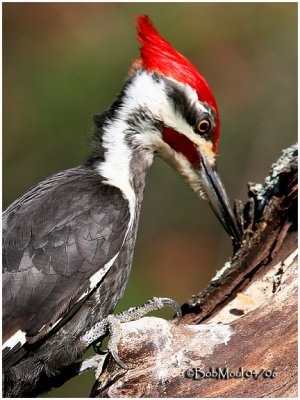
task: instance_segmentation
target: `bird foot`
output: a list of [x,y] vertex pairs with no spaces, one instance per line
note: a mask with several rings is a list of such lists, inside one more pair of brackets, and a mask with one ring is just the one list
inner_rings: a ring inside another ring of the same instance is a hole
[[120,340],[122,331],[121,326],[122,323],[138,320],[150,312],[159,310],[169,305],[176,313],[179,320],[182,316],[180,307],[174,300],[167,298],[154,297],[139,307],[135,307],[116,315],[109,315],[100,322],[94,325],[83,337],[83,339],[87,346],[98,340],[106,334],[109,333],[110,337],[107,347],[117,364],[122,368],[127,370],[129,369],[125,363],[123,363],[118,354],[118,344]]

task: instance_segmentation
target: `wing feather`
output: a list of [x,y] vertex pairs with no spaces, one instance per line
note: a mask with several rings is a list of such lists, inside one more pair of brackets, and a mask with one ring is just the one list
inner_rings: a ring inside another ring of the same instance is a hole
[[102,268],[119,252],[125,238],[130,217],[128,205],[119,189],[103,184],[100,176],[90,167],[83,166],[62,172],[50,178],[31,189],[4,212],[3,219],[3,331],[4,341],[18,330],[26,333],[28,342],[34,342],[47,334],[58,319],[67,315],[81,295],[88,287],[90,277]]

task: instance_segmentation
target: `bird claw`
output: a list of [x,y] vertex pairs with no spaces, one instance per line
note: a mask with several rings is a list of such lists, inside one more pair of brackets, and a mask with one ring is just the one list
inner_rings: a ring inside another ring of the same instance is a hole
[[108,321],[108,329],[110,334],[110,338],[107,345],[107,348],[117,364],[122,368],[126,370],[128,370],[129,369],[127,365],[120,359],[118,352],[118,344],[121,338],[121,322],[118,317],[118,315],[110,315],[107,317]]
[[176,313],[178,319],[180,320],[182,316],[181,309],[177,302],[169,298],[154,297],[139,307],[135,307],[114,316],[115,315],[108,316],[109,321],[109,325],[110,339],[107,346],[112,356],[117,364],[122,368],[126,370],[130,369],[120,358],[118,352],[118,344],[121,337],[121,324],[125,322],[130,322],[141,318],[150,312],[159,310],[167,306],[171,307]]
[[110,352],[115,362],[123,369],[128,370],[130,369],[120,358],[118,354],[119,353],[113,350],[110,350]]
[[[181,309],[177,302],[169,298],[154,297],[139,307],[135,307],[116,315],[109,315],[93,327],[87,332],[83,338],[88,346],[89,345],[99,340],[108,330],[110,337],[107,347],[115,361],[121,368],[128,370],[129,368],[120,358],[118,352],[118,344],[121,338],[121,324],[127,322],[138,320],[150,312],[157,311],[167,306],[171,307],[176,313],[178,320],[180,320],[182,316]],[[98,343],[96,343],[96,349],[103,353]]]
[[168,298],[160,298],[164,305],[167,306],[171,307],[175,312],[178,319],[180,321],[182,317],[182,313],[181,308],[177,302],[172,299]]
[[93,349],[96,354],[101,355],[106,355],[108,352],[108,350],[103,350],[101,347],[102,343],[100,342],[98,342],[93,344]]

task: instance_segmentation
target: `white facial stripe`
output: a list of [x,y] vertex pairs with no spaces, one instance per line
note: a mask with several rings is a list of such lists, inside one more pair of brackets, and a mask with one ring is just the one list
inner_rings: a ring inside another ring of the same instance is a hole
[[163,82],[156,82],[148,73],[144,71],[136,76],[133,82],[128,88],[126,92],[126,97],[124,105],[124,109],[126,109],[127,113],[130,112],[139,106],[147,108],[150,112],[156,116],[160,116],[161,110],[166,107],[166,103],[165,86]]
[[211,110],[209,108],[205,107],[206,106],[202,103],[198,102],[198,106],[199,108],[202,112],[207,113],[211,115]]

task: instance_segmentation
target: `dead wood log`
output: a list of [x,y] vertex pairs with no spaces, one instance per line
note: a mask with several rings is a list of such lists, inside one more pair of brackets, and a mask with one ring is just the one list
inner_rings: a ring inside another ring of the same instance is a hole
[[92,390],[91,397],[297,397],[297,179],[297,147],[293,146],[285,151],[271,170],[263,185],[249,184],[249,201],[243,206],[238,200],[235,211],[243,232],[242,246],[217,274],[203,292],[193,297],[182,306],[183,320],[170,322],[157,318],[146,318],[122,325],[122,338],[119,344],[120,358],[131,368],[126,371],[117,366],[113,359],[109,357]]

